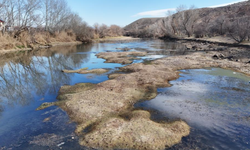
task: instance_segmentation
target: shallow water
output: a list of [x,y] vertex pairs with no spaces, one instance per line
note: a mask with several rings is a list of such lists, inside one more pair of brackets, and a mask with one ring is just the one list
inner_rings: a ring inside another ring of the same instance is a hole
[[[134,61],[134,63],[175,55],[181,55],[187,52],[184,47],[180,44],[172,42],[165,42],[158,40],[150,41],[137,41],[125,43],[98,43],[85,45],[57,47],[47,50],[43,50],[28,52],[21,52],[0,56],[0,150],[5,149],[42,149],[88,149],[78,144],[78,138],[74,133],[76,124],[70,121],[66,112],[55,106],[39,111],[34,110],[43,103],[56,101],[57,93],[61,86],[66,84],[73,85],[77,83],[87,82],[92,83],[99,83],[108,79],[108,74],[115,72],[124,65],[103,62],[106,61],[95,56],[98,52],[114,51],[118,51],[117,48],[131,48],[131,51],[147,51],[150,55]],[[249,149],[250,113],[250,89],[249,78],[241,74],[228,70],[214,68],[208,69],[183,70],[179,79],[171,82],[173,86],[169,88],[164,88],[158,89],[159,95],[154,99],[150,101],[140,102],[134,106],[152,111],[152,119],[159,121],[169,121],[179,119],[186,120],[191,127],[191,135],[183,139],[182,143],[178,144],[170,149]],[[109,68],[109,72],[101,75],[87,74],[68,74],[60,72],[63,69],[79,69],[79,68],[89,67],[89,69],[100,68]]]
[[[159,40],[153,41],[137,41],[125,43],[99,43],[74,46],[67,46],[57,47],[47,50],[42,50],[27,52],[20,52],[8,54],[0,56],[0,149],[48,149],[77,149],[87,149],[78,145],[78,138],[74,133],[76,124],[70,121],[66,113],[59,108],[54,106],[40,111],[35,111],[35,109],[45,102],[51,102],[56,101],[57,93],[61,86],[67,84],[72,85],[83,82],[94,83],[99,83],[108,79],[108,74],[116,71],[124,65],[109,63],[104,63],[105,59],[96,58],[96,54],[100,52],[114,51],[118,51],[117,48],[123,48],[127,47],[132,48],[132,51],[139,51],[138,48],[142,48],[151,53],[149,57],[142,57],[141,60],[136,60],[133,62],[141,62],[146,59],[155,59],[160,56],[165,57],[171,53],[163,48],[169,45],[172,49],[171,52],[176,51],[176,53],[183,50],[183,46],[177,43],[164,42]],[[109,72],[101,75],[87,74],[67,74],[60,71],[63,69],[78,69],[86,67],[90,69],[99,68],[109,68]]]
[[140,102],[134,105],[136,108],[140,108],[152,111],[153,113],[152,119],[159,121],[168,121],[181,119],[187,122],[191,127],[191,132],[189,136],[184,138],[182,142],[171,148],[172,149],[226,149],[224,150],[233,149],[250,149],[250,82],[249,84],[250,78],[240,73],[232,72],[234,71],[215,68],[208,69],[199,69],[185,70],[181,71],[181,77],[175,81],[170,82],[174,86],[167,88],[162,88],[158,89],[159,95],[155,98],[149,101]]

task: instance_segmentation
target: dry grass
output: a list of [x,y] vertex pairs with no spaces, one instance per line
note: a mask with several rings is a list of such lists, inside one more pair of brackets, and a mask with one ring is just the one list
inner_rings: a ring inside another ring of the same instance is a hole
[[72,32],[74,31],[69,30],[69,31],[56,32],[54,35],[54,36],[51,37],[51,42],[71,42],[76,41],[76,35]]
[[0,34],[0,50],[8,49],[12,49],[21,48],[23,47],[21,42],[18,41],[11,36],[6,34],[4,35]]
[[45,44],[51,43],[51,37],[49,33],[47,32],[38,32],[34,34],[34,42],[42,45],[47,45]]
[[54,42],[72,42],[76,41],[76,35],[70,30],[67,31],[57,32],[53,34],[52,34],[48,32],[35,32],[31,33],[28,31],[21,32],[15,39],[14,36],[15,35],[5,33],[4,35],[0,34],[0,50],[18,49],[23,48],[29,48],[27,47],[35,48],[41,45],[47,45]]

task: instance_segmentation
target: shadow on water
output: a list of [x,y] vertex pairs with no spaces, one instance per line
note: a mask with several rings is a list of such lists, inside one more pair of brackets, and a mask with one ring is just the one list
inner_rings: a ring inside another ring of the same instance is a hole
[[183,142],[169,149],[226,149],[224,150],[233,149],[250,149],[250,141],[249,137],[250,133],[250,83],[249,85],[250,78],[242,74],[227,70],[216,68],[211,68],[209,69],[203,69],[183,70],[179,79],[170,83],[174,86],[167,88],[162,88],[158,89],[159,95],[155,98],[149,101],[140,102],[134,105],[137,108],[141,108],[155,112],[151,118],[159,121],[168,119],[172,120],[181,119],[186,121],[191,127],[191,131],[190,136],[183,138]]

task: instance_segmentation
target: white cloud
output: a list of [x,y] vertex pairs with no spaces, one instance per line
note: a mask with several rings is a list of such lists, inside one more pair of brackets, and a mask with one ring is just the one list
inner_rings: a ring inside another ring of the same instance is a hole
[[[150,17],[165,17],[167,12],[170,11],[174,11],[177,9],[175,8],[171,8],[167,9],[163,9],[159,10],[147,11],[138,13],[132,16],[133,17],[143,17],[141,16]],[[211,6],[207,8],[212,8],[221,7],[229,5],[240,2],[249,1],[247,0],[239,0],[237,1],[236,1],[228,3],[217,5]]]
[[153,17],[163,17],[167,15],[165,14],[169,11],[174,11],[177,9],[173,8],[169,8],[171,9],[167,9],[157,10],[151,11],[141,12],[134,15],[132,16],[135,17],[147,16],[150,17],[148,16]]
[[230,3],[223,4],[212,6],[208,7],[210,8],[213,8],[227,6],[235,3],[247,1],[248,0],[237,0],[239,1],[235,1]]

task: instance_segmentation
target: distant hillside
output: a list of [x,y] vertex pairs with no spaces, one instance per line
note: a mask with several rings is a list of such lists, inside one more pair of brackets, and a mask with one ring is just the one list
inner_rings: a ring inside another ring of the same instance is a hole
[[161,20],[165,18],[143,18],[138,20],[137,20],[134,22],[124,27],[125,32],[126,31],[130,31],[136,29],[141,30],[147,27],[148,26],[153,24],[154,23],[159,21],[160,20]]
[[250,33],[248,30],[250,27],[250,1],[246,2],[242,2],[222,7],[215,8],[211,8],[191,9],[180,11],[170,16],[162,18],[146,18],[140,19],[124,27],[126,34],[138,37],[189,37],[193,36],[197,37],[212,36],[216,36],[220,35],[232,37],[236,42],[242,42],[250,37]]

